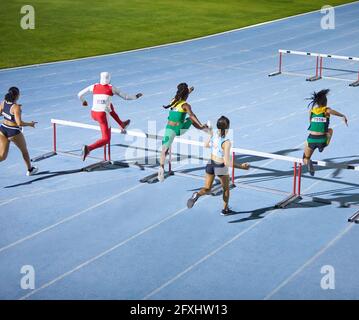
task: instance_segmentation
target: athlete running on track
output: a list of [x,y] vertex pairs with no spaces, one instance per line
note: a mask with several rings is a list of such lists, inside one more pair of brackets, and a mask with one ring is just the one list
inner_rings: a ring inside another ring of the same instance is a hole
[[0,103],[0,113],[4,118],[3,122],[0,126],[0,162],[6,160],[9,150],[10,143],[13,142],[20,150],[27,167],[27,171],[26,175],[29,176],[33,175],[38,172],[38,168],[32,166],[25,138],[22,132],[22,127],[28,126],[34,128],[37,122],[32,121],[30,122],[24,122],[21,117],[22,105],[17,103],[20,97],[20,93],[19,89],[15,87],[11,87],[5,96],[5,100]]
[[[232,166],[230,151],[231,149],[231,140],[227,137],[230,124],[230,120],[224,116],[223,116],[218,119],[217,124],[218,131],[214,133],[212,131],[209,138],[205,144],[206,147],[211,149],[211,158],[206,167],[205,187],[198,192],[194,192],[192,196],[187,203],[187,208],[192,208],[196,201],[202,196],[208,194],[211,190],[216,175],[220,179],[223,190],[223,197],[224,207],[221,214],[224,215],[230,215],[233,211],[229,208],[230,186],[230,180],[228,168]],[[250,167],[248,163],[241,164],[237,163],[234,163],[234,167],[246,170]]]
[[164,181],[164,176],[165,168],[164,170],[165,160],[167,155],[176,136],[179,136],[183,134],[190,128],[192,124],[196,128],[202,130],[208,129],[208,125],[202,125],[192,110],[191,106],[187,103],[187,99],[189,95],[194,89],[192,86],[190,89],[186,83],[180,83],[177,87],[177,92],[174,98],[168,106],[162,106],[166,109],[170,109],[168,119],[168,121],[165,132],[162,142],[162,149],[160,161],[160,167],[158,173],[158,179],[160,182]]
[[91,114],[93,119],[99,123],[101,130],[102,138],[90,145],[84,145],[82,152],[83,162],[91,151],[104,146],[110,143],[111,136],[111,132],[109,123],[108,114],[117,122],[124,133],[130,123],[130,119],[122,122],[115,110],[111,101],[112,96],[116,95],[125,100],[134,100],[142,97],[142,92],[135,95],[128,95],[110,84],[111,80],[111,75],[107,72],[102,72],[100,75],[100,83],[95,84],[88,87],[79,92],[78,96],[81,101],[83,106],[88,106],[88,104],[84,97],[87,93],[93,93],[93,102]]
[[314,92],[310,99],[311,101],[309,105],[311,108],[309,113],[309,117],[310,125],[308,129],[309,133],[303,156],[304,164],[308,165],[308,170],[311,176],[314,176],[315,173],[313,164],[311,158],[315,150],[318,149],[321,153],[328,146],[330,142],[333,135],[333,129],[329,128],[330,118],[331,115],[342,117],[347,127],[348,125],[348,121],[345,115],[338,112],[328,107],[327,106],[327,96],[330,90],[326,89],[318,92]]

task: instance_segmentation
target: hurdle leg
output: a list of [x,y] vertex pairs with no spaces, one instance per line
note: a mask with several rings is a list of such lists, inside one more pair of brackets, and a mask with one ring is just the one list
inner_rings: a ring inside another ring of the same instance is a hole
[[295,161],[294,166],[293,172],[294,170],[293,179],[293,190],[292,194],[296,194],[297,192],[297,164]]
[[322,77],[323,71],[323,57],[320,57],[320,61],[319,72],[319,79],[323,78]]
[[359,85],[359,70],[358,72],[358,76],[357,81],[353,82],[354,83],[349,84],[349,86],[354,87],[358,87]]
[[315,76],[310,77],[305,80],[307,81],[311,81],[309,82],[315,81],[321,79],[321,77],[319,77],[320,61],[321,61],[318,55],[316,58],[316,65],[315,72]]
[[268,75],[270,77],[274,76],[279,75],[282,73],[282,63],[283,55],[281,51],[279,54],[279,64],[278,71],[276,72],[274,72]]
[[299,196],[301,196],[301,183],[302,169],[302,165],[300,162],[298,170],[298,179],[297,194]]
[[293,190],[292,194],[287,197],[283,200],[276,204],[274,207],[278,209],[279,208],[283,209],[290,205],[299,201],[302,199],[300,195],[300,185],[298,185],[298,192],[297,189],[297,177],[298,179],[298,183],[301,179],[300,176],[302,171],[301,166],[296,163],[294,163],[293,176]]
[[348,217],[348,222],[352,222],[350,223],[356,222],[354,223],[359,223],[359,210],[353,214],[349,219]]

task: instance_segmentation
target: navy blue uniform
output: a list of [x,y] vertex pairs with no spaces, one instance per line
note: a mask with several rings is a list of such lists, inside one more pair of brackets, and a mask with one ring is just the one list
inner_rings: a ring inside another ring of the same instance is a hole
[[2,116],[9,122],[11,122],[15,124],[15,126],[9,126],[3,123],[0,126],[0,131],[5,137],[9,138],[15,136],[20,133],[22,132],[22,128],[16,125],[15,115],[11,114],[10,110],[14,103],[10,103],[6,101],[4,101],[2,113]]

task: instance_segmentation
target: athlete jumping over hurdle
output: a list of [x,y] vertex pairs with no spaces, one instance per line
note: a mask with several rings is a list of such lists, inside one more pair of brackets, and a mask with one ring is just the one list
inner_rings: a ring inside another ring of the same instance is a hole
[[309,172],[312,177],[315,173],[313,164],[311,160],[311,157],[317,148],[321,153],[329,144],[333,135],[333,129],[329,128],[330,118],[331,115],[342,117],[347,127],[348,125],[348,121],[346,116],[328,107],[327,106],[327,96],[330,90],[326,89],[318,92],[314,92],[311,98],[309,98],[311,101],[307,107],[311,107],[309,114],[310,125],[308,129],[309,133],[306,144],[303,156],[304,164],[306,164]]
[[236,163],[232,163],[230,154],[231,146],[231,142],[227,135],[230,125],[230,120],[224,116],[221,116],[217,122],[217,132],[213,133],[213,131],[210,132],[210,136],[206,142],[204,147],[211,148],[211,158],[206,167],[205,187],[198,192],[194,192],[192,196],[187,203],[187,208],[192,208],[196,201],[202,196],[208,194],[211,190],[216,175],[220,179],[223,190],[223,199],[224,207],[221,213],[223,215],[228,215],[234,212],[229,208],[230,186],[230,180],[228,167],[234,166],[241,169],[248,170],[250,166],[247,162],[242,164]]
[[93,93],[93,102],[91,114],[93,119],[99,123],[101,130],[102,138],[90,145],[84,145],[82,151],[82,159],[84,161],[91,151],[104,146],[110,143],[111,136],[111,132],[109,123],[108,114],[116,121],[124,134],[126,129],[130,123],[130,119],[122,122],[117,114],[111,101],[112,96],[116,95],[125,100],[134,100],[141,97],[143,93],[139,93],[133,96],[125,93],[110,84],[111,80],[111,75],[107,72],[102,72],[100,75],[100,83],[95,84],[88,87],[79,92],[78,96],[81,101],[83,106],[88,106],[88,104],[84,97],[87,93]]
[[174,98],[168,106],[162,106],[166,109],[170,109],[168,119],[168,121],[165,132],[162,142],[162,149],[160,161],[160,167],[158,173],[158,181],[163,182],[165,177],[164,176],[165,171],[164,166],[166,157],[168,154],[172,144],[175,137],[183,134],[190,128],[192,124],[196,128],[202,130],[208,129],[208,125],[202,125],[192,110],[191,106],[187,103],[187,99],[189,95],[194,89],[194,87],[189,88],[186,83],[180,83],[177,87],[177,92]]
[[8,154],[10,143],[13,142],[20,150],[27,167],[27,171],[26,175],[29,176],[36,174],[39,168],[32,166],[28,150],[27,151],[26,141],[21,128],[26,126],[34,128],[37,122],[32,121],[30,122],[24,122],[21,116],[22,108],[21,104],[16,103],[20,97],[20,90],[16,87],[11,87],[5,96],[5,100],[0,103],[0,115],[4,116],[4,120],[0,127],[0,162],[6,160]]

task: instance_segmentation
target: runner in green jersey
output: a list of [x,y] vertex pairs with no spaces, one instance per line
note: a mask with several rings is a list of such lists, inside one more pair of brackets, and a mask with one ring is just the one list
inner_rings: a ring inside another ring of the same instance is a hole
[[187,99],[189,95],[194,89],[192,86],[190,89],[186,83],[180,83],[177,87],[177,92],[175,97],[170,104],[163,107],[166,109],[170,109],[168,119],[168,121],[165,132],[162,142],[162,149],[160,161],[160,167],[158,173],[158,180],[162,182],[164,179],[164,166],[166,157],[170,149],[172,144],[175,137],[183,134],[193,125],[196,129],[204,130],[208,128],[208,126],[201,123],[193,112],[191,106],[187,103]]
[[309,105],[311,108],[310,112],[309,117],[310,124],[308,130],[309,134],[303,156],[304,164],[308,165],[308,170],[313,177],[314,175],[314,168],[311,159],[312,154],[313,154],[316,148],[319,152],[323,152],[324,148],[328,146],[332,137],[333,133],[333,129],[329,128],[330,116],[332,115],[344,118],[345,125],[349,125],[346,116],[328,107],[327,106],[327,96],[330,90],[326,89],[318,92],[314,92],[310,99],[311,101]]

